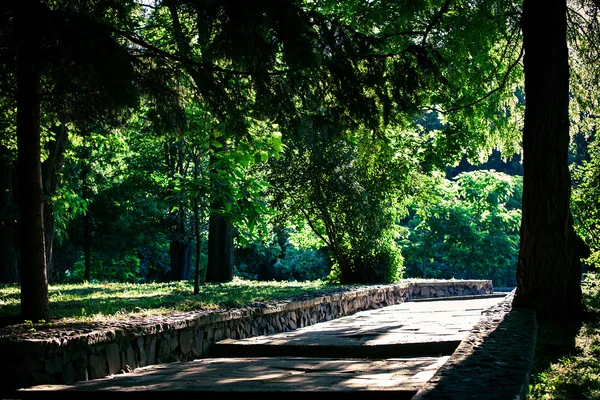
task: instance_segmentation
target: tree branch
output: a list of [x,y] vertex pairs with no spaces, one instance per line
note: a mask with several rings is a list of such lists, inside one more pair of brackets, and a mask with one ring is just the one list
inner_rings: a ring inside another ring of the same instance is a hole
[[173,54],[167,51],[161,49],[145,41],[137,35],[123,30],[105,25],[106,28],[113,32],[122,36],[131,42],[164,58],[174,60],[186,65],[197,67],[217,72],[243,76],[264,75],[274,76],[283,75],[293,72],[297,72],[299,70],[290,69],[275,71],[251,71],[233,70],[220,67],[213,64],[201,63],[179,55]]
[[422,46],[425,46],[427,38],[427,37],[437,23],[441,18],[449,9],[452,0],[446,0],[445,2],[434,17],[429,23],[425,30],[421,43]]
[[425,110],[435,111],[443,114],[447,114],[453,112],[471,107],[485,100],[490,97],[495,93],[504,88],[513,69],[519,64],[524,52],[523,46],[521,46],[519,57],[509,66],[507,72],[504,74],[502,82],[500,85],[493,89],[483,96],[464,105],[454,107],[444,110],[439,109],[435,107],[426,107]]

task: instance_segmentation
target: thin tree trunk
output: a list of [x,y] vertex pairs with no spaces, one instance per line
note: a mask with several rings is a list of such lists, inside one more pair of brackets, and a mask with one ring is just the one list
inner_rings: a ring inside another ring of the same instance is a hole
[[[209,221],[208,258],[206,273],[206,282],[225,282],[233,280],[234,266],[234,257],[233,232],[231,224],[227,222],[223,216],[217,215],[211,215]],[[210,208],[218,208],[219,206],[215,204]]]
[[[208,257],[206,279],[207,282],[216,282],[229,281],[233,279],[234,263],[233,228],[227,219],[220,216],[214,215],[209,218]],[[178,53],[186,57],[191,58],[191,49],[188,42],[184,36],[176,6],[174,2],[167,2],[172,19],[173,27],[173,31],[176,41],[178,49]],[[193,67],[186,65],[186,70],[191,76],[194,81],[199,87],[203,87],[210,82],[204,74],[204,73]],[[213,200],[211,206],[212,210],[217,210],[221,208],[222,204],[222,200]],[[213,146],[213,152],[226,150],[224,146],[219,149]],[[216,161],[213,157],[211,165]]]
[[19,282],[19,271],[18,220],[19,218],[18,199],[16,195],[16,177],[15,164],[12,159],[10,151],[5,147],[0,144],[0,283],[15,283]]
[[39,1],[30,0],[17,3],[15,20],[17,44],[17,135],[18,157],[18,189],[20,216],[20,226],[21,318],[29,320],[51,319],[48,295],[48,284],[46,272],[45,245],[44,241],[43,196],[40,156],[40,62],[39,58],[41,38],[40,29],[45,20],[42,15],[42,7]]
[[[84,253],[84,281],[91,281],[91,240],[90,217],[90,213],[89,208],[83,217],[83,231]],[[102,275],[102,279],[105,277]]]
[[55,135],[54,139],[47,144],[48,157],[42,164],[42,185],[45,198],[44,207],[44,219],[45,243],[47,274],[51,282],[52,280],[52,254],[54,234],[54,207],[51,198],[56,192],[58,185],[58,178],[64,162],[64,154],[68,141],[68,133],[65,126],[62,124],[52,128]]
[[581,263],[574,250],[575,236],[570,208],[571,181],[568,166],[569,120],[568,110],[569,94],[569,71],[566,32],[566,0],[524,0],[522,22],[525,53],[525,81],[526,103],[524,132],[523,136],[524,168],[523,203],[520,246],[517,270],[517,289],[514,301],[515,306],[535,309],[539,320],[569,320],[581,312],[583,308],[580,280],[581,274]]
[[[200,230],[199,204],[198,199],[198,194],[195,194],[194,197],[193,208],[194,206],[194,230],[196,246],[195,253],[196,258],[195,261],[194,289],[194,295],[199,294],[200,268],[201,245]],[[198,180],[198,175],[199,163],[198,156],[199,155],[195,154],[194,161],[194,181],[197,182]]]
[[[91,171],[89,157],[90,159],[90,151],[88,147],[85,147],[82,160],[83,164],[81,168],[82,170],[82,198],[88,203],[88,207],[85,214],[83,216],[83,231],[84,253],[84,281],[91,281],[91,218],[89,204],[89,201],[91,197],[89,185],[89,176]],[[104,279],[103,273],[100,279]]]
[[[233,280],[234,270],[234,258],[233,227],[224,216],[217,214],[211,214],[215,212],[219,213],[224,208],[223,203],[224,200],[216,193],[214,193],[210,208],[211,212],[209,219],[208,248],[206,274],[205,282],[227,282]],[[217,149],[212,146],[213,150],[211,154],[209,162],[211,166],[216,165],[217,159],[213,154]]]

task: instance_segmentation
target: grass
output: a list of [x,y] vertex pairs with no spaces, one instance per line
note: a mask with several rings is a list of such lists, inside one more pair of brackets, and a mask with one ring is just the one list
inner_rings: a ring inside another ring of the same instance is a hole
[[588,315],[581,325],[562,331],[550,325],[540,325],[538,333],[538,345],[536,351],[536,360],[532,373],[527,399],[600,399],[600,289],[598,285],[600,281],[600,274],[589,273],[586,278],[583,287],[585,301],[589,311]]
[[[147,284],[103,283],[65,284],[49,286],[49,297],[52,315],[52,325],[74,321],[87,322],[94,321],[105,322],[118,319],[164,315],[195,310],[211,310],[241,307],[270,301],[310,296],[337,290],[343,290],[349,286],[331,286],[322,281],[302,282],[261,282],[235,279],[231,282],[201,285],[199,295],[193,295],[193,284],[188,282],[151,283]],[[20,314],[20,287],[16,285],[0,285],[0,319],[13,320]],[[27,321],[27,326],[33,325]]]

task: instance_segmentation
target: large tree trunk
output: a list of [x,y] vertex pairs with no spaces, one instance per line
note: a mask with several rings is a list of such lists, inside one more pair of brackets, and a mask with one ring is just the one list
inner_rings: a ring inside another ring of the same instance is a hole
[[17,135],[18,157],[18,190],[20,215],[19,228],[20,241],[21,317],[28,320],[50,319],[44,237],[43,204],[44,203],[40,157],[40,62],[39,58],[41,37],[39,30],[45,21],[39,1],[19,1],[15,20],[17,44]]
[[523,139],[524,167],[523,205],[520,249],[517,270],[517,289],[514,301],[515,306],[535,309],[539,320],[564,320],[571,319],[582,311],[581,270],[579,255],[574,250],[575,236],[570,208],[570,175],[568,167],[569,123],[568,107],[569,97],[569,71],[566,32],[566,0],[524,0],[522,24],[524,38],[526,107]]
[[16,176],[14,163],[9,150],[0,144],[0,283],[15,283],[19,281],[19,271],[18,267],[19,257],[17,230],[19,215],[19,211],[17,205],[18,200],[16,194]]
[[43,190],[45,198],[44,209],[44,219],[45,241],[46,260],[47,272],[48,277],[52,282],[52,254],[54,234],[54,207],[51,198],[56,192],[59,180],[59,174],[64,163],[64,154],[68,141],[68,133],[66,127],[62,124],[51,128],[55,135],[54,139],[47,143],[48,157],[42,164],[42,176]]

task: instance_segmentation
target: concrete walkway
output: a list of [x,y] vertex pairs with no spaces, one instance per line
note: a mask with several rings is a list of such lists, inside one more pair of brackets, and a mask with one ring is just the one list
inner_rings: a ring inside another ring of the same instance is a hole
[[144,367],[126,374],[68,385],[43,385],[21,390],[18,394],[25,397],[37,394],[72,395],[82,396],[87,392],[105,392],[106,396],[142,394],[167,398],[187,396],[198,398],[262,398],[271,394],[281,397],[287,393],[310,392],[311,397],[330,397],[335,394],[360,396],[364,397],[366,393],[410,399],[436,372],[446,361],[472,327],[479,321],[482,312],[504,300],[501,296],[412,302],[357,313],[349,316],[288,332],[239,340],[226,339],[213,345],[211,357],[190,362],[173,363]]

